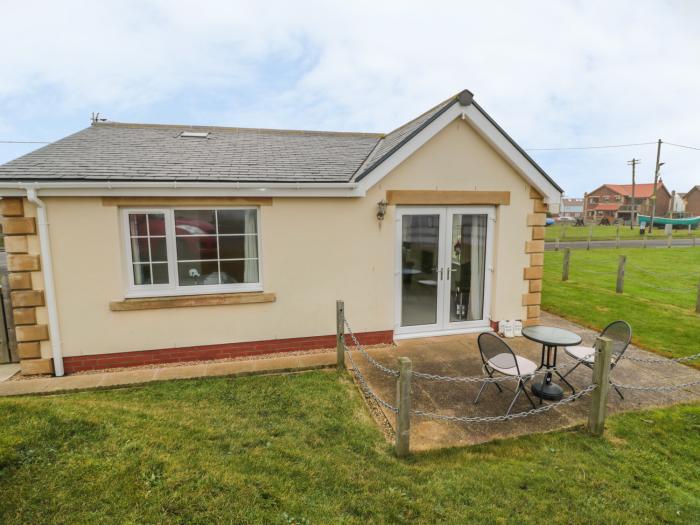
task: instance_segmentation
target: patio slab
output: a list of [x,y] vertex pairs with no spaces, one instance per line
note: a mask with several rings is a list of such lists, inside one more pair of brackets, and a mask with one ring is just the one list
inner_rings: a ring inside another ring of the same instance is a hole
[[[469,423],[439,421],[415,416],[411,418],[411,450],[418,451],[453,446],[462,446],[527,434],[558,430],[586,422],[590,405],[590,394],[571,403],[555,407],[547,412],[505,422]],[[460,335],[400,341],[395,348],[369,349],[370,355],[387,367],[398,368],[397,358],[404,356],[411,358],[414,371],[447,376],[483,376],[477,343],[477,334]],[[508,390],[501,394],[493,384],[486,387],[477,406],[472,403],[482,383],[454,383],[414,378],[412,386],[413,409],[455,416],[496,416],[504,414],[513,396]],[[612,373],[612,381],[622,384],[649,386],[671,385],[700,380],[700,371],[678,363],[646,364],[622,359]],[[700,400],[700,385],[671,392],[648,392],[624,390],[622,401],[612,388],[608,397],[608,414]],[[396,388],[395,379],[384,374],[355,352],[355,361],[371,387],[380,397],[390,403],[395,404]],[[542,324],[561,327],[580,334],[584,344],[592,346],[597,333],[556,316],[542,312]],[[514,352],[540,364],[541,346],[522,337],[507,339]],[[568,378],[578,392],[591,383],[592,370],[580,365]],[[526,397],[522,393],[513,409],[514,413],[532,409]],[[557,363],[561,369],[576,363],[560,348]],[[626,354],[635,357],[660,357],[631,345]],[[386,409],[381,409],[393,429],[396,415]],[[566,397],[572,393],[555,375],[554,381],[564,387]],[[530,394],[538,407],[539,400]]]

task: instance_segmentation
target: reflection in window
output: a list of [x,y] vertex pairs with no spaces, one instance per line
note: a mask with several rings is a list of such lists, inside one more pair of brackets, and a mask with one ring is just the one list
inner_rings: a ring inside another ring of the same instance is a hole
[[174,211],[178,269],[178,281],[180,286],[192,286],[258,282],[257,223],[257,210],[246,209],[244,210],[178,210]]
[[[159,284],[161,289],[177,291],[181,287],[218,286],[227,285],[236,290],[236,285],[258,284],[260,280],[259,266],[257,209],[225,209],[215,210],[166,209],[151,211],[126,211],[128,241],[131,257],[129,263],[132,274],[133,286],[144,288]],[[242,290],[251,290],[250,286]]]
[[157,285],[169,283],[167,256],[167,245],[164,226],[165,218],[163,214],[151,213],[130,213],[128,217],[132,260],[133,277],[135,285]]

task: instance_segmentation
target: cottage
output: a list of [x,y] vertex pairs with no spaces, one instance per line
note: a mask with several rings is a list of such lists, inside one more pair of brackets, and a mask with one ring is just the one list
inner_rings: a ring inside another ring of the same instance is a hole
[[692,217],[696,217],[700,216],[700,185],[696,185],[690,189],[687,193],[683,195],[684,205],[684,210],[686,215]]
[[[650,215],[652,211],[655,193],[653,183],[645,183],[643,184],[605,184],[584,195],[584,217],[589,220],[598,221],[605,218],[612,222],[618,219],[627,220],[632,220],[633,210],[638,215]],[[672,196],[660,178],[659,180],[656,193],[656,203],[655,216],[664,216],[670,211]]]
[[464,90],[388,134],[321,132],[100,122],[0,167],[0,194],[18,346],[23,372],[64,374],[82,370],[172,361],[209,359],[334,345],[335,301],[342,297],[360,339],[369,343],[403,338],[490,330],[499,320],[520,319],[527,325],[538,322],[543,259],[545,214],[549,203],[559,203],[562,190]]

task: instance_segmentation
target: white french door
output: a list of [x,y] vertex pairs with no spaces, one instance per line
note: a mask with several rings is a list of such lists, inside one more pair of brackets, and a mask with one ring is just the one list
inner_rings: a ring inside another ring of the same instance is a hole
[[460,207],[398,207],[396,217],[396,312],[395,335],[404,337],[477,331],[489,327],[488,313],[490,304],[493,228],[495,215],[493,207],[464,206]]

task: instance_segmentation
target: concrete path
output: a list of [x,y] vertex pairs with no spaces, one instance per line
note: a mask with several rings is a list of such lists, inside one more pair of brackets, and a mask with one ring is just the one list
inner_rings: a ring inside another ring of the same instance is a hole
[[20,371],[20,365],[17,363],[10,363],[8,364],[4,364],[0,365],[0,383],[4,381],[8,380]]
[[[589,411],[590,395],[569,404],[556,407],[548,412],[505,422],[479,423],[459,423],[438,421],[421,417],[411,417],[411,449],[416,451],[452,446],[462,446],[503,438],[561,429],[586,422]],[[475,334],[401,341],[397,348],[368,350],[375,360],[396,369],[398,356],[410,357],[415,371],[448,376],[483,376]],[[494,385],[486,386],[478,405],[472,404],[481,383],[461,383],[414,379],[412,391],[413,409],[458,416],[495,416],[504,414],[513,396],[508,390],[500,394]],[[671,362],[653,365],[623,360],[612,373],[613,381],[622,384],[654,386],[680,384],[700,379],[700,370]],[[612,413],[700,400],[700,385],[670,393],[623,391],[624,401],[611,389],[608,399],[608,411]],[[395,404],[396,388],[395,379],[384,374],[355,352],[355,359],[371,387],[380,397],[390,403]],[[542,324],[562,327],[580,334],[585,344],[592,346],[596,333],[558,317],[543,312]],[[507,340],[515,352],[540,364],[541,346],[522,337]],[[592,371],[580,365],[567,379],[579,390],[591,384]],[[512,412],[526,411],[532,408],[522,393]],[[658,356],[632,346],[626,351],[630,356],[654,357]],[[567,367],[575,363],[560,349],[558,355],[558,367]],[[395,426],[395,415],[384,408],[384,413],[390,426]],[[555,375],[555,381],[565,389],[565,397],[572,393]]]
[[[560,241],[560,250],[565,248],[578,249],[587,249],[587,241]],[[615,248],[618,242],[614,240],[591,240],[591,249],[602,248]],[[683,247],[696,246],[700,247],[700,240],[694,244],[692,239],[679,238],[672,241],[672,247]],[[644,246],[643,241],[634,239],[630,240],[621,240],[619,244],[621,248],[640,248]],[[649,248],[667,248],[667,239],[647,239],[646,246]],[[545,244],[545,251],[551,251],[555,250],[556,243],[548,240]]]
[[166,380],[221,376],[238,376],[255,374],[276,373],[310,370],[328,367],[336,364],[335,350],[327,352],[320,352],[298,355],[283,355],[265,358],[213,362],[190,365],[116,371],[112,372],[82,374],[60,377],[52,377],[0,382],[0,396],[6,396],[30,394],[45,394],[85,389],[110,387],[139,384]]

